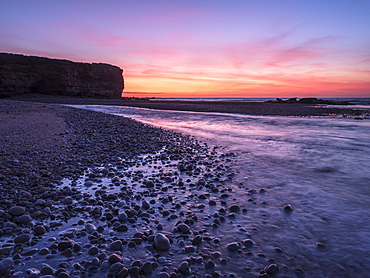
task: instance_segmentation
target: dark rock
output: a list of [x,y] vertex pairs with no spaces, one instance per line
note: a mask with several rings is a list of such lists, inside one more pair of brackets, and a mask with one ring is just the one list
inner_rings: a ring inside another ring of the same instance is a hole
[[117,240],[113,242],[109,245],[110,250],[116,251],[117,250],[121,250],[122,246],[122,242],[121,240]]
[[23,234],[19,235],[14,238],[14,242],[17,243],[25,243],[29,241],[30,239],[30,235],[28,234]]
[[275,264],[271,264],[267,266],[266,266],[264,270],[267,274],[271,276],[272,275],[274,275],[278,273],[279,271],[279,266]]
[[11,269],[14,264],[13,259],[9,258],[6,258],[1,261],[0,262],[0,275],[4,275],[4,277],[6,277],[5,274],[7,274],[10,269]]
[[179,266],[178,269],[181,274],[188,275],[190,272],[189,267],[189,263],[187,261],[183,261]]
[[110,255],[108,259],[109,263],[113,264],[117,262],[121,262],[123,261],[122,257],[118,254],[114,253],[115,254]]
[[227,249],[232,252],[233,252],[239,249],[240,248],[240,244],[237,242],[231,242],[233,243],[229,243],[227,246]]
[[293,207],[289,204],[284,207],[284,211],[289,212],[293,211]]
[[163,251],[169,249],[170,247],[170,242],[168,238],[164,234],[160,233],[159,233],[155,236],[154,241],[154,242],[156,249]]
[[74,247],[73,246],[73,242],[70,240],[64,240],[66,241],[59,242],[57,246],[58,250],[64,250],[70,248]]
[[240,206],[238,205],[232,205],[231,207],[230,205],[229,211],[232,212],[239,212],[240,210]]
[[242,243],[245,247],[249,248],[253,247],[254,243],[251,239],[244,239],[242,242]]
[[24,207],[20,206],[15,206],[11,207],[8,211],[11,215],[15,216],[19,216],[24,214],[26,210]]
[[190,230],[189,226],[183,223],[181,223],[177,225],[177,231],[178,231],[184,234],[188,234],[190,231]]
[[24,215],[18,216],[16,219],[17,222],[21,224],[27,224],[31,222],[32,221],[32,217],[30,215],[26,214]]

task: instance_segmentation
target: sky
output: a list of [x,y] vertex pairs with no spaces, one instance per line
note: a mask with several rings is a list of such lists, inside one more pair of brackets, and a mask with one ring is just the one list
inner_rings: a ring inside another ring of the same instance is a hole
[[0,52],[14,53],[64,59],[81,62],[100,62],[116,65],[123,69],[125,82],[124,96],[149,97],[291,97],[370,97],[370,0],[170,0],[62,0],[0,0]]

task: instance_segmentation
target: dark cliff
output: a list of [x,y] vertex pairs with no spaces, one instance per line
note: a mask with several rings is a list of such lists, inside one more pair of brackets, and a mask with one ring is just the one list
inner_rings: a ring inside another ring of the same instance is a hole
[[81,97],[106,98],[121,98],[122,91],[124,87],[124,82],[122,74],[123,70],[118,67],[107,64],[99,63],[87,64],[89,63],[79,63],[66,60],[61,60],[38,57],[4,53],[0,53],[0,98],[32,93]]

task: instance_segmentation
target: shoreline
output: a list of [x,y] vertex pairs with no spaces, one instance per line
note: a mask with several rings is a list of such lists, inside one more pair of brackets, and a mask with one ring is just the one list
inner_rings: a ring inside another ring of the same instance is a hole
[[77,98],[61,96],[37,95],[29,95],[10,98],[16,100],[36,102],[61,104],[82,105],[105,105],[124,106],[164,110],[204,112],[235,113],[240,114],[260,116],[345,116],[355,117],[360,116],[369,117],[369,110],[365,109],[352,109],[350,105],[346,108],[333,107],[329,107],[322,105],[313,105],[301,103],[277,103],[255,102],[238,102],[196,101],[159,101],[161,100],[151,101],[148,100],[106,99]]
[[[180,277],[275,277],[317,277],[324,274],[320,266],[330,245],[324,241],[306,243],[309,253],[302,254],[287,243],[294,243],[295,238],[289,238],[291,218],[296,218],[300,211],[288,203],[285,197],[273,202],[274,188],[266,184],[246,185],[236,178],[238,156],[221,148],[202,145],[190,137],[118,116],[53,104],[24,101],[0,100],[0,188],[0,277],[26,277],[30,274],[69,277],[159,277],[163,278]],[[338,276],[344,273],[360,276],[366,272],[366,268],[347,269],[330,266],[330,272]],[[267,240],[272,228],[275,233],[287,236],[289,240]],[[269,221],[278,223],[269,226]],[[272,210],[266,211],[267,204]],[[270,221],[267,213],[272,213]]]
[[[234,267],[243,268],[243,263],[231,259],[237,252],[247,252],[254,243],[247,237],[242,237],[249,245],[242,248],[242,243],[235,243],[233,237],[213,245],[220,241],[218,233],[211,231],[223,226],[229,212],[235,215],[245,213],[246,209],[232,203],[227,206],[222,196],[233,189],[228,188],[233,174],[227,167],[228,154],[219,154],[197,143],[189,137],[143,124],[127,118],[51,104],[5,100],[0,100],[0,129],[1,133],[0,164],[0,277],[24,277],[28,275],[52,275],[62,277],[127,277],[129,273],[133,277],[179,277],[190,273],[204,277],[231,273]],[[251,272],[256,273],[271,264],[265,260],[260,260]],[[221,212],[213,221],[206,215],[215,208]],[[221,246],[225,251],[233,249],[233,254],[216,255]]]

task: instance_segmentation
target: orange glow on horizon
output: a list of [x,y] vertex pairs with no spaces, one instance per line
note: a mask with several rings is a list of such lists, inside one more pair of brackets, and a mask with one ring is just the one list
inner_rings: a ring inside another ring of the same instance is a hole
[[334,81],[324,78],[302,78],[274,80],[269,78],[259,80],[250,78],[237,78],[231,79],[207,78],[151,76],[148,77],[142,76],[125,77],[125,89],[122,96],[129,97],[145,97],[168,98],[261,98],[316,97],[320,98],[351,97],[370,97],[370,82],[358,81],[349,82],[336,77]]

